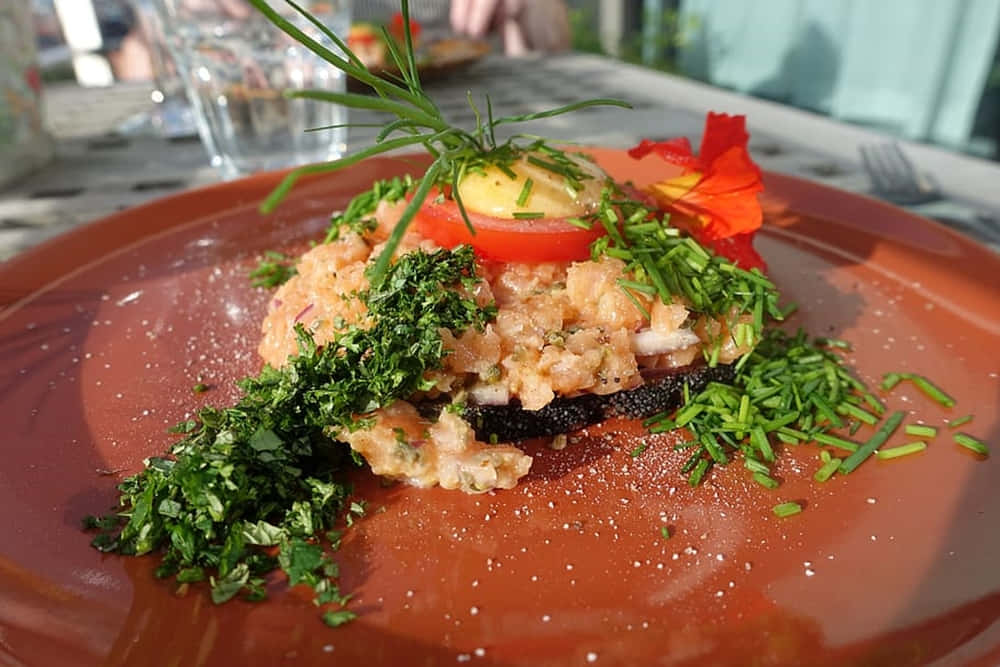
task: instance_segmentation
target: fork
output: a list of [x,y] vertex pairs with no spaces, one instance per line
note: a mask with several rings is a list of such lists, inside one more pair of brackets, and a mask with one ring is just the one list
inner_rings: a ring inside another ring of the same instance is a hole
[[897,142],[861,145],[859,149],[863,166],[873,185],[873,194],[880,198],[899,205],[917,205],[942,199],[942,195],[934,183],[925,175],[919,172],[901,150]]

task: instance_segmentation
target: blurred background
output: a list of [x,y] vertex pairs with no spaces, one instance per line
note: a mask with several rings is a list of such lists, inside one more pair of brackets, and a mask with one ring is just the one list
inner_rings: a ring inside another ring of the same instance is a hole
[[[753,156],[762,168],[885,200],[946,224],[1000,251],[1000,0],[412,0],[420,76],[448,122],[467,127],[476,123],[470,90],[482,109],[488,92],[495,116],[528,114],[594,97],[625,99],[634,107],[625,123],[619,109],[593,108],[521,129],[560,140],[625,149],[641,140],[685,136],[697,144],[708,109],[747,115]],[[369,147],[389,118],[383,113],[289,99],[282,93],[291,88],[361,91],[365,85],[341,75],[275,31],[242,0],[0,0],[0,261],[71,227],[156,198],[262,170],[331,159]],[[386,26],[391,41],[403,30],[391,20],[399,0],[300,0],[320,14],[358,53],[385,69],[386,44],[376,26]],[[466,7],[464,19],[456,20],[456,7]]]
[[[874,129],[907,140],[931,144],[992,160],[1000,160],[1000,4],[995,0],[883,0],[875,3],[846,0],[567,0],[573,50],[598,53]],[[31,0],[42,78],[46,83],[75,82],[85,86],[107,86],[117,81],[152,80],[153,68],[138,55],[145,51],[136,5],[125,0]],[[363,14],[365,2],[355,2],[355,14]]]

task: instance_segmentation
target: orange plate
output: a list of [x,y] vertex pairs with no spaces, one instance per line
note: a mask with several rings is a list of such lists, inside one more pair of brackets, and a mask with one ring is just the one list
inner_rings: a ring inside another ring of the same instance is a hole
[[[633,460],[637,425],[618,421],[595,428],[561,452],[535,446],[535,468],[518,489],[479,496],[358,481],[360,493],[376,511],[349,530],[338,559],[359,620],[338,630],[326,629],[304,597],[275,587],[270,603],[213,606],[201,585],[181,596],[151,575],[155,560],[100,555],[79,528],[80,517],[112,507],[117,482],[171,442],[164,430],[206,402],[225,404],[237,395],[231,381],[257,370],[257,331],[269,294],[249,287],[246,275],[264,249],[302,250],[325,229],[328,213],[376,178],[419,169],[425,158],[374,159],[296,190],[276,215],[262,219],[253,206],[280,177],[270,173],[193,192],[128,210],[53,240],[0,266],[6,308],[0,315],[0,410],[4,426],[0,491],[0,662],[22,665],[130,665],[363,664],[790,664],[835,665],[997,664],[1000,660],[1000,456],[982,460],[954,444],[945,428],[921,454],[890,461],[869,460],[853,474],[818,484],[810,479],[819,464],[816,446],[792,447],[775,473],[784,483],[774,492],[752,483],[741,464],[715,470],[705,485],[692,491],[678,472],[682,459],[663,437]],[[784,176],[767,175],[769,224],[758,243],[787,299],[801,305],[793,324],[855,342],[851,360],[870,383],[887,371],[914,371],[931,376],[958,399],[957,408],[945,411],[905,384],[885,398],[890,408],[910,410],[908,421],[936,424],[971,411],[977,418],[964,429],[998,447],[1000,257],[950,231],[886,205]],[[595,152],[619,180],[656,176],[618,151]],[[805,504],[804,513],[782,520],[770,508],[790,499]],[[190,388],[201,380],[216,389],[197,396]]]

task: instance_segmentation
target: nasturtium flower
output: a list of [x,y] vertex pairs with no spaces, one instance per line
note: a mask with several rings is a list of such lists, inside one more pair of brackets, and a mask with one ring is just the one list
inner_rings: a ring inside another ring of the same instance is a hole
[[749,136],[745,128],[745,117],[710,112],[707,117],[699,154],[695,155],[686,137],[658,141],[644,140],[628,153],[638,159],[652,153],[683,169],[680,175],[648,185],[647,190],[665,210],[681,214],[693,222],[704,238],[719,239],[755,231],[762,224],[762,214],[757,194],[763,190],[760,170],[750,157],[747,147]]
[[633,158],[640,159],[652,153],[683,169],[681,174],[649,185],[646,189],[662,209],[678,216],[696,238],[717,252],[732,259],[745,268],[764,266],[751,244],[753,235],[762,223],[762,210],[757,196],[763,189],[760,170],[750,157],[747,146],[749,137],[745,127],[745,117],[710,112],[707,116],[700,151],[695,155],[686,137],[658,141],[644,140],[628,152]]

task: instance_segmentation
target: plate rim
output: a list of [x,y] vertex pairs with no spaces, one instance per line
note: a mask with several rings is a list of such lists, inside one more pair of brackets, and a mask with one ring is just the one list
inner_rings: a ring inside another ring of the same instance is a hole
[[[68,277],[78,268],[162,232],[259,203],[293,168],[253,174],[242,178],[200,186],[151,200],[79,225],[20,252],[0,264],[0,279],[5,284],[0,296],[0,322],[33,298]],[[828,207],[830,197],[853,212],[868,209],[871,213],[865,218],[877,220],[877,226],[864,226],[865,231],[879,238],[899,243],[906,241],[908,235],[898,231],[908,227],[944,237],[956,245],[962,256],[973,256],[957,268],[971,273],[970,277],[988,286],[989,264],[995,264],[993,271],[1000,271],[1000,255],[981,243],[941,223],[860,193],[851,192],[792,175],[763,170],[765,188],[762,198],[765,208],[776,201],[786,205],[788,211],[822,219],[832,219],[841,224],[850,224],[850,219],[832,215]],[[380,170],[379,165],[429,161],[429,156],[419,151],[370,157],[345,169],[367,168]],[[305,176],[298,181],[290,197],[304,196],[339,172]],[[597,156],[620,160],[627,155],[625,149],[589,146],[580,149]]]

